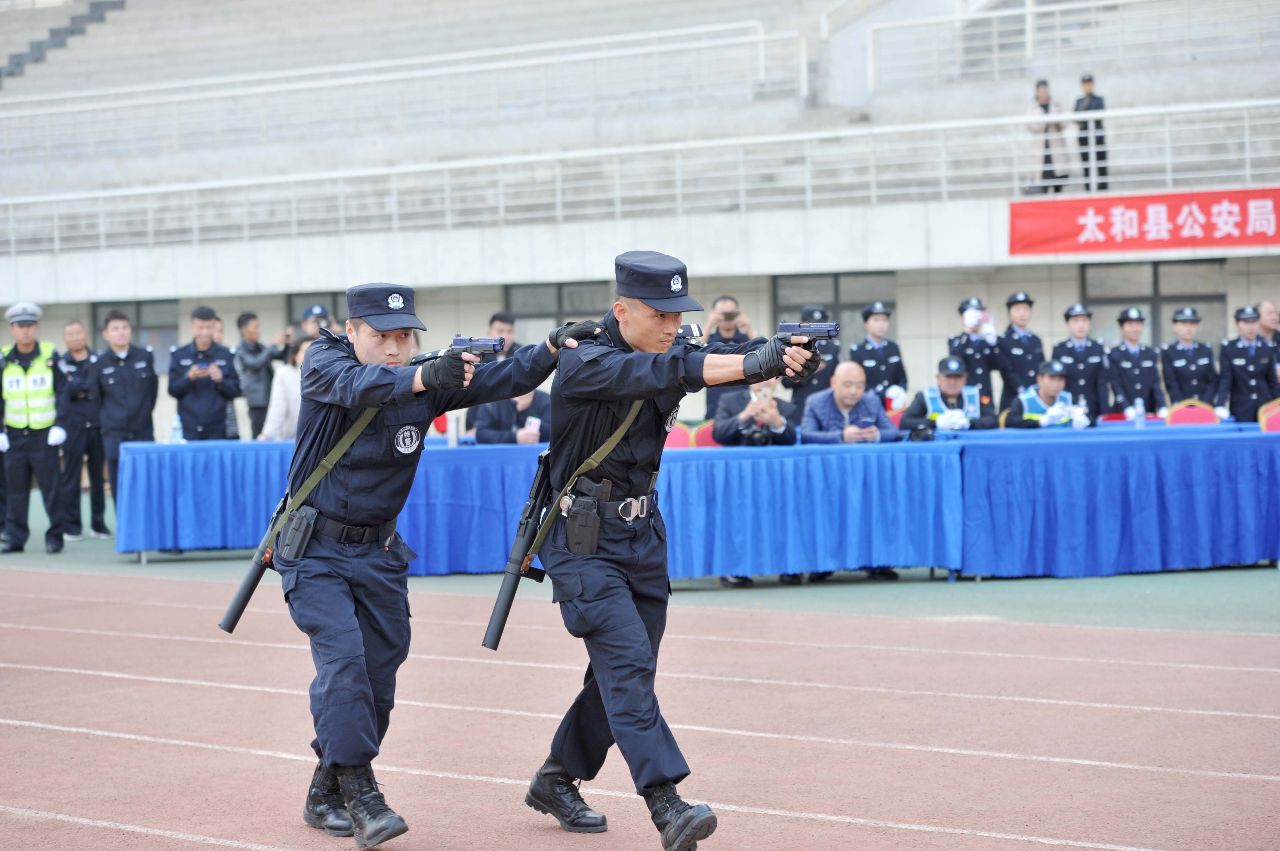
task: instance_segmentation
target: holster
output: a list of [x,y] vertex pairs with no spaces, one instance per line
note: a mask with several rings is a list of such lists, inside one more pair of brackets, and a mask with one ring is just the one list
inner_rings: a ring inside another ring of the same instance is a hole
[[319,513],[315,507],[304,505],[291,512],[286,519],[277,538],[276,555],[292,561],[301,558],[305,552],[314,531]]

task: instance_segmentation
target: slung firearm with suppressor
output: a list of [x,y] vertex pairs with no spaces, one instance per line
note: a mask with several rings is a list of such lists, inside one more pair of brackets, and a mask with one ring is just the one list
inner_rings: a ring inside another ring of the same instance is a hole
[[[277,537],[288,525],[291,529],[296,525],[300,533],[309,537],[311,524],[303,522],[290,525],[290,520],[298,516],[306,498],[338,461],[381,408],[375,407],[364,411],[302,484],[297,494],[287,495],[280,500],[272,514],[267,531],[254,554],[249,568],[218,626],[227,633],[233,633],[266,570],[272,566]],[[506,343],[505,338],[455,336],[450,347],[413,356],[408,366],[417,366],[442,357],[452,351],[460,351],[478,356],[504,351]],[[301,548],[305,548],[306,540],[301,540]]]

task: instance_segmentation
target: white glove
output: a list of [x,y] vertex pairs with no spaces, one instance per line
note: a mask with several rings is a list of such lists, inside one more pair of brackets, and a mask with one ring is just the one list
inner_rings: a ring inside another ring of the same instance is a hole
[[1214,410],[1219,419],[1225,420],[1231,415],[1228,409],[1222,406],[1217,406]]
[[1167,418],[1168,414],[1168,407],[1162,407],[1157,410],[1156,415],[1158,418],[1163,419]]
[[1126,421],[1133,421],[1136,417],[1136,410],[1133,406],[1129,406],[1124,409],[1123,413]]
[[885,397],[890,403],[892,411],[899,410],[906,406],[907,396],[905,389],[898,385],[892,385],[885,389]]
[[940,414],[935,423],[936,429],[944,431],[956,431],[967,427],[967,420],[960,411],[954,409],[950,409]]
[[10,442],[7,434],[0,430],[0,454],[8,451],[10,447]]
[[67,436],[66,431],[62,428],[55,425],[51,427],[47,439],[48,446],[59,446],[66,442]]
[[1088,416],[1080,408],[1073,408],[1071,415],[1071,425],[1073,429],[1080,430],[1089,427],[1090,423]]
[[989,321],[982,324],[981,332],[986,342],[990,345],[995,345],[997,342],[997,336],[994,324]]
[[962,320],[966,329],[976,329],[981,321],[982,317],[982,311],[974,308],[971,308],[964,311],[962,315]]
[[1070,412],[1066,406],[1060,403],[1056,403],[1048,409],[1040,421],[1042,427],[1061,425],[1070,419]]

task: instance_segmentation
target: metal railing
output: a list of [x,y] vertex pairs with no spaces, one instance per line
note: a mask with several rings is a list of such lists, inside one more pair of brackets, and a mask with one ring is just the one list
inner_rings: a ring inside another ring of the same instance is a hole
[[33,9],[51,7],[68,6],[72,4],[73,0],[0,0],[0,13],[10,11],[28,10]]
[[1191,62],[1203,63],[1238,59],[1274,57],[1280,48],[1280,0],[1222,0],[1210,4],[1189,0],[1100,0],[1055,4],[1029,2],[1019,9],[871,25],[867,32],[868,76],[871,90],[935,85],[958,81],[1025,79],[1057,72],[1077,73],[1100,67],[1146,67]]
[[[48,196],[0,199],[0,255],[366,232],[390,232],[603,220],[989,197],[1014,197],[1038,189],[1044,120],[1025,117],[857,129],[482,159],[399,167]],[[1280,181],[1280,99],[1203,105],[1054,115],[1067,142],[1075,142],[1077,121],[1105,121],[1110,192],[1265,184]],[[1086,190],[1081,177],[1065,180],[1067,192]],[[1079,165],[1078,153],[1070,149],[1068,165]]]
[[127,157],[214,147],[253,146],[322,137],[410,133],[447,126],[549,119],[658,108],[742,105],[767,97],[807,98],[808,66],[805,38],[791,33],[718,37],[511,57],[334,76],[307,75],[303,78],[175,91],[140,92],[67,104],[0,103],[0,162],[46,161],[50,159]]

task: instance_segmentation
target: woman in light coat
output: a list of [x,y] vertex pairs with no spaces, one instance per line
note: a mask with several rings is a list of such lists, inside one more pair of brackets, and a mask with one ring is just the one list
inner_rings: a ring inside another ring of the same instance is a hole
[[1028,191],[1032,193],[1060,192],[1070,179],[1072,162],[1068,154],[1068,141],[1065,131],[1067,124],[1061,117],[1064,113],[1060,105],[1051,99],[1047,81],[1041,80],[1036,82],[1035,101],[1029,109],[1028,116],[1031,120],[1027,127],[1032,138],[1027,154],[1026,170]]
[[263,429],[258,440],[295,440],[301,398],[300,367],[308,347],[316,338],[308,337],[297,342],[290,353],[287,363],[276,370],[273,379],[267,413]]

